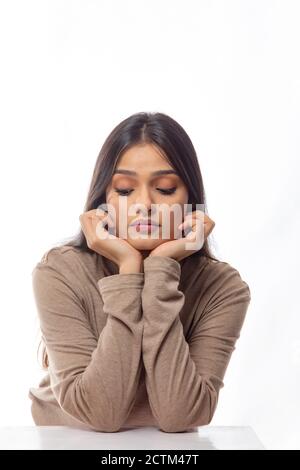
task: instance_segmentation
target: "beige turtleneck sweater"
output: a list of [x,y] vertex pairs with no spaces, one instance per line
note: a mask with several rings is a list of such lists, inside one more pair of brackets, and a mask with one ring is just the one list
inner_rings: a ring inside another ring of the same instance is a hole
[[95,252],[87,253],[68,245],[49,249],[32,271],[33,290],[41,330],[51,365],[36,388],[30,387],[31,411],[35,425],[68,425],[97,431],[110,432],[141,426],[154,426],[165,432],[177,432],[210,423],[217,405],[219,391],[224,385],[223,379],[242,326],[251,297],[249,287],[234,267],[224,261],[214,262],[205,257],[188,257],[179,262],[169,257],[145,257],[143,273],[119,273],[115,265]]

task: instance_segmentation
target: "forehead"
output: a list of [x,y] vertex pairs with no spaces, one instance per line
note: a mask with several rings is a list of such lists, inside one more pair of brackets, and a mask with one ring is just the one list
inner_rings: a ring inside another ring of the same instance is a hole
[[152,172],[156,170],[165,169],[172,169],[171,165],[162,151],[155,146],[150,144],[146,144],[142,145],[136,145],[130,148],[124,152],[117,162],[116,169],[120,168],[124,168],[135,171],[139,173]]

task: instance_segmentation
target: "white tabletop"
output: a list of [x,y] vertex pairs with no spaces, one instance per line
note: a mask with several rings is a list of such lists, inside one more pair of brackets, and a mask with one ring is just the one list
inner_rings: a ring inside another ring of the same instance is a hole
[[72,449],[81,450],[103,450],[126,449],[134,450],[143,449],[165,449],[214,450],[265,449],[251,427],[247,426],[240,427],[234,426],[212,426],[208,425],[195,428],[189,431],[178,433],[166,433],[154,427],[124,428],[118,432],[110,433],[98,432],[65,426],[35,426],[19,427],[14,426],[0,427],[0,450],[21,449],[51,450],[60,449],[68,450]]

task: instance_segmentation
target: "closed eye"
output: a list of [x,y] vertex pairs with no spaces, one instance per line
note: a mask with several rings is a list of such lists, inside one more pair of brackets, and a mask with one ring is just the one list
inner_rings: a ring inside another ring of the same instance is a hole
[[133,190],[119,189],[116,188],[115,191],[119,194],[123,196],[129,195]]
[[167,195],[172,194],[176,191],[176,187],[172,188],[166,189],[155,188],[163,194]]
[[[165,189],[159,188],[155,188],[164,195],[168,195],[172,194],[176,191],[176,187],[171,188]],[[128,196],[134,190],[130,189],[120,189],[116,188],[115,191],[119,194],[123,196]]]

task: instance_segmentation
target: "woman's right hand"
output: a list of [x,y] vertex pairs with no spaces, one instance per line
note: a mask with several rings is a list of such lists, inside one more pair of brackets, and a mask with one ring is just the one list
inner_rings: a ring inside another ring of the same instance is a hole
[[112,228],[114,223],[109,214],[101,210],[101,212],[97,209],[93,209],[83,213],[78,217],[89,248],[101,255],[102,255],[109,259],[118,265],[119,269],[119,273],[123,273],[142,272],[143,260],[142,254],[128,243],[126,240],[119,238],[109,232],[105,227],[107,225]]

